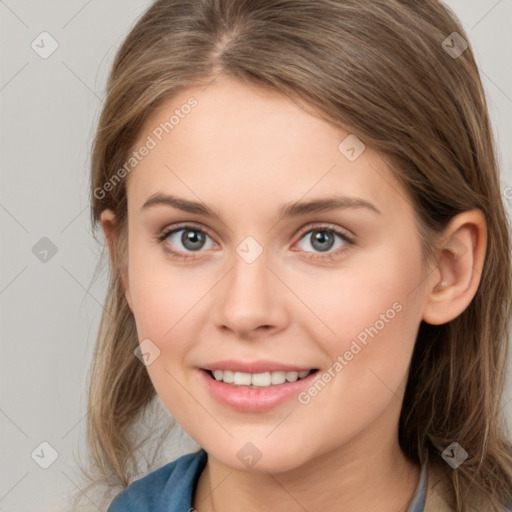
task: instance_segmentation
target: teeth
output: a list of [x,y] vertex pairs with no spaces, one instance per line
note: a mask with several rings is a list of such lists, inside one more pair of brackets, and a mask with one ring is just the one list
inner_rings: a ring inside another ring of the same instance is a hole
[[234,372],[234,379],[233,384],[238,386],[243,385],[251,385],[252,375],[248,373],[238,372]]
[[255,374],[241,372],[237,372],[217,370],[212,371],[215,380],[230,384],[237,386],[245,386],[266,387],[273,385],[279,385],[288,382],[294,382],[307,376],[312,372],[308,370],[299,372],[293,371],[288,372],[280,371],[267,372]]
[[234,381],[234,373],[231,371],[226,371],[222,372],[221,370],[221,373],[223,373],[222,380],[226,383],[233,383]]
[[[269,372],[264,372],[266,373],[253,374],[252,376],[251,383],[253,386],[262,387],[267,387],[271,385],[271,373]],[[249,375],[251,374],[247,374],[245,375]]]
[[271,381],[272,385],[276,385],[283,384],[286,380],[286,372],[282,371],[276,371],[271,373]]
[[291,372],[286,372],[286,380],[289,382],[294,382],[298,380],[298,372],[293,371]]

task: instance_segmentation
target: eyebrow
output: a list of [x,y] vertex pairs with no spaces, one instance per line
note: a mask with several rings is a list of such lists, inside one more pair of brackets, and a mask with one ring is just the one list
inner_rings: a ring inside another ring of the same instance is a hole
[[[361,198],[342,196],[333,196],[320,199],[316,199],[308,201],[289,203],[282,205],[279,210],[280,218],[289,218],[302,216],[313,213],[320,213],[338,209],[355,208],[364,208],[381,215],[381,211],[373,204]],[[155,193],[147,199],[141,208],[141,212],[157,206],[170,206],[188,213],[202,215],[208,217],[212,217],[221,218],[219,214],[207,206],[203,203],[185,199],[171,195],[164,195],[160,193]]]

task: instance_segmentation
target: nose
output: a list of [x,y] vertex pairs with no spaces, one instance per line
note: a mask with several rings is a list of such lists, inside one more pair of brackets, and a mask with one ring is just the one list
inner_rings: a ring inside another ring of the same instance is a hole
[[228,330],[241,338],[252,338],[262,332],[267,336],[285,328],[288,321],[287,308],[285,302],[286,288],[276,274],[275,270],[269,268],[265,251],[256,260],[249,263],[237,254],[234,254],[232,267],[221,281],[215,288],[212,320],[219,329]]

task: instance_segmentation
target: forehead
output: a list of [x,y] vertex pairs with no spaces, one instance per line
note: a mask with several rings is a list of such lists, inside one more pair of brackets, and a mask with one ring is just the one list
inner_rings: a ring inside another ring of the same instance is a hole
[[207,87],[195,87],[184,90],[162,103],[146,120],[133,147],[136,150],[145,144],[152,147],[135,165],[129,176],[128,194],[130,203],[140,206],[149,196],[158,192],[178,193],[190,199],[204,199],[220,208],[236,204],[255,207],[256,202],[268,205],[298,200],[306,195],[311,198],[328,194],[358,195],[383,207],[405,195],[381,157],[367,146],[357,159],[347,158],[347,139],[358,153],[363,149],[349,132],[333,125],[307,111],[291,99],[275,91],[253,88],[225,77],[219,77]]
[[[261,159],[270,151],[273,158],[281,154],[289,159],[291,151],[298,157],[306,152],[310,157],[313,150],[321,154],[336,153],[340,137],[339,130],[310,113],[286,96],[276,91],[252,87],[222,76],[206,87],[194,87],[180,92],[160,105],[147,119],[141,131],[139,142],[150,133],[161,148],[179,145],[181,152],[188,152],[190,158],[200,157],[206,153],[210,157],[228,159],[231,154],[241,158],[241,149],[249,157]],[[309,142],[305,148],[302,143],[306,138]]]

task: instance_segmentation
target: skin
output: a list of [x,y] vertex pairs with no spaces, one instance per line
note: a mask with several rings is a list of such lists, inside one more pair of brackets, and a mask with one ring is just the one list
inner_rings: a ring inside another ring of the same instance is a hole
[[[417,487],[420,468],[408,461],[397,444],[398,421],[411,356],[420,320],[439,325],[459,316],[476,293],[486,247],[486,228],[482,213],[474,209],[456,216],[444,232],[444,243],[433,266],[424,268],[413,206],[381,156],[369,147],[354,161],[349,161],[337,148],[349,133],[324,121],[278,93],[256,89],[221,76],[205,89],[191,88],[164,102],[147,120],[134,147],[140,147],[155,128],[193,95],[199,103],[128,175],[128,269],[124,282],[127,300],[134,315],[140,342],[148,337],[161,353],[146,369],[161,400],[187,433],[209,453],[207,466],[199,478],[193,505],[200,512],[220,511],[335,510],[396,512],[405,510]],[[223,359],[255,360],[268,359],[327,371],[339,355],[343,355],[357,335],[380,319],[397,302],[403,307],[331,381],[306,406],[293,399],[269,411],[256,413],[239,412],[219,403],[210,394],[200,377],[198,366]],[[328,197],[333,193],[365,199],[378,209],[380,214],[365,208],[348,208],[279,220],[278,208],[284,203]],[[182,212],[164,204],[140,212],[142,204],[156,191],[207,204],[220,215],[220,219]],[[352,246],[336,235],[330,254],[345,246],[346,250],[329,260],[313,259],[325,254],[311,243],[311,229],[324,230],[330,227],[344,231],[356,241]],[[207,233],[203,248],[190,250],[180,242],[182,231],[159,243],[157,234],[181,222],[190,222]],[[249,235],[263,248],[263,253],[250,264],[239,256],[235,248]],[[236,454],[249,441],[257,447],[262,458],[249,469]],[[114,213],[105,209],[101,221],[110,250],[114,251]],[[188,260],[173,259],[164,249],[164,244],[191,256]]]

